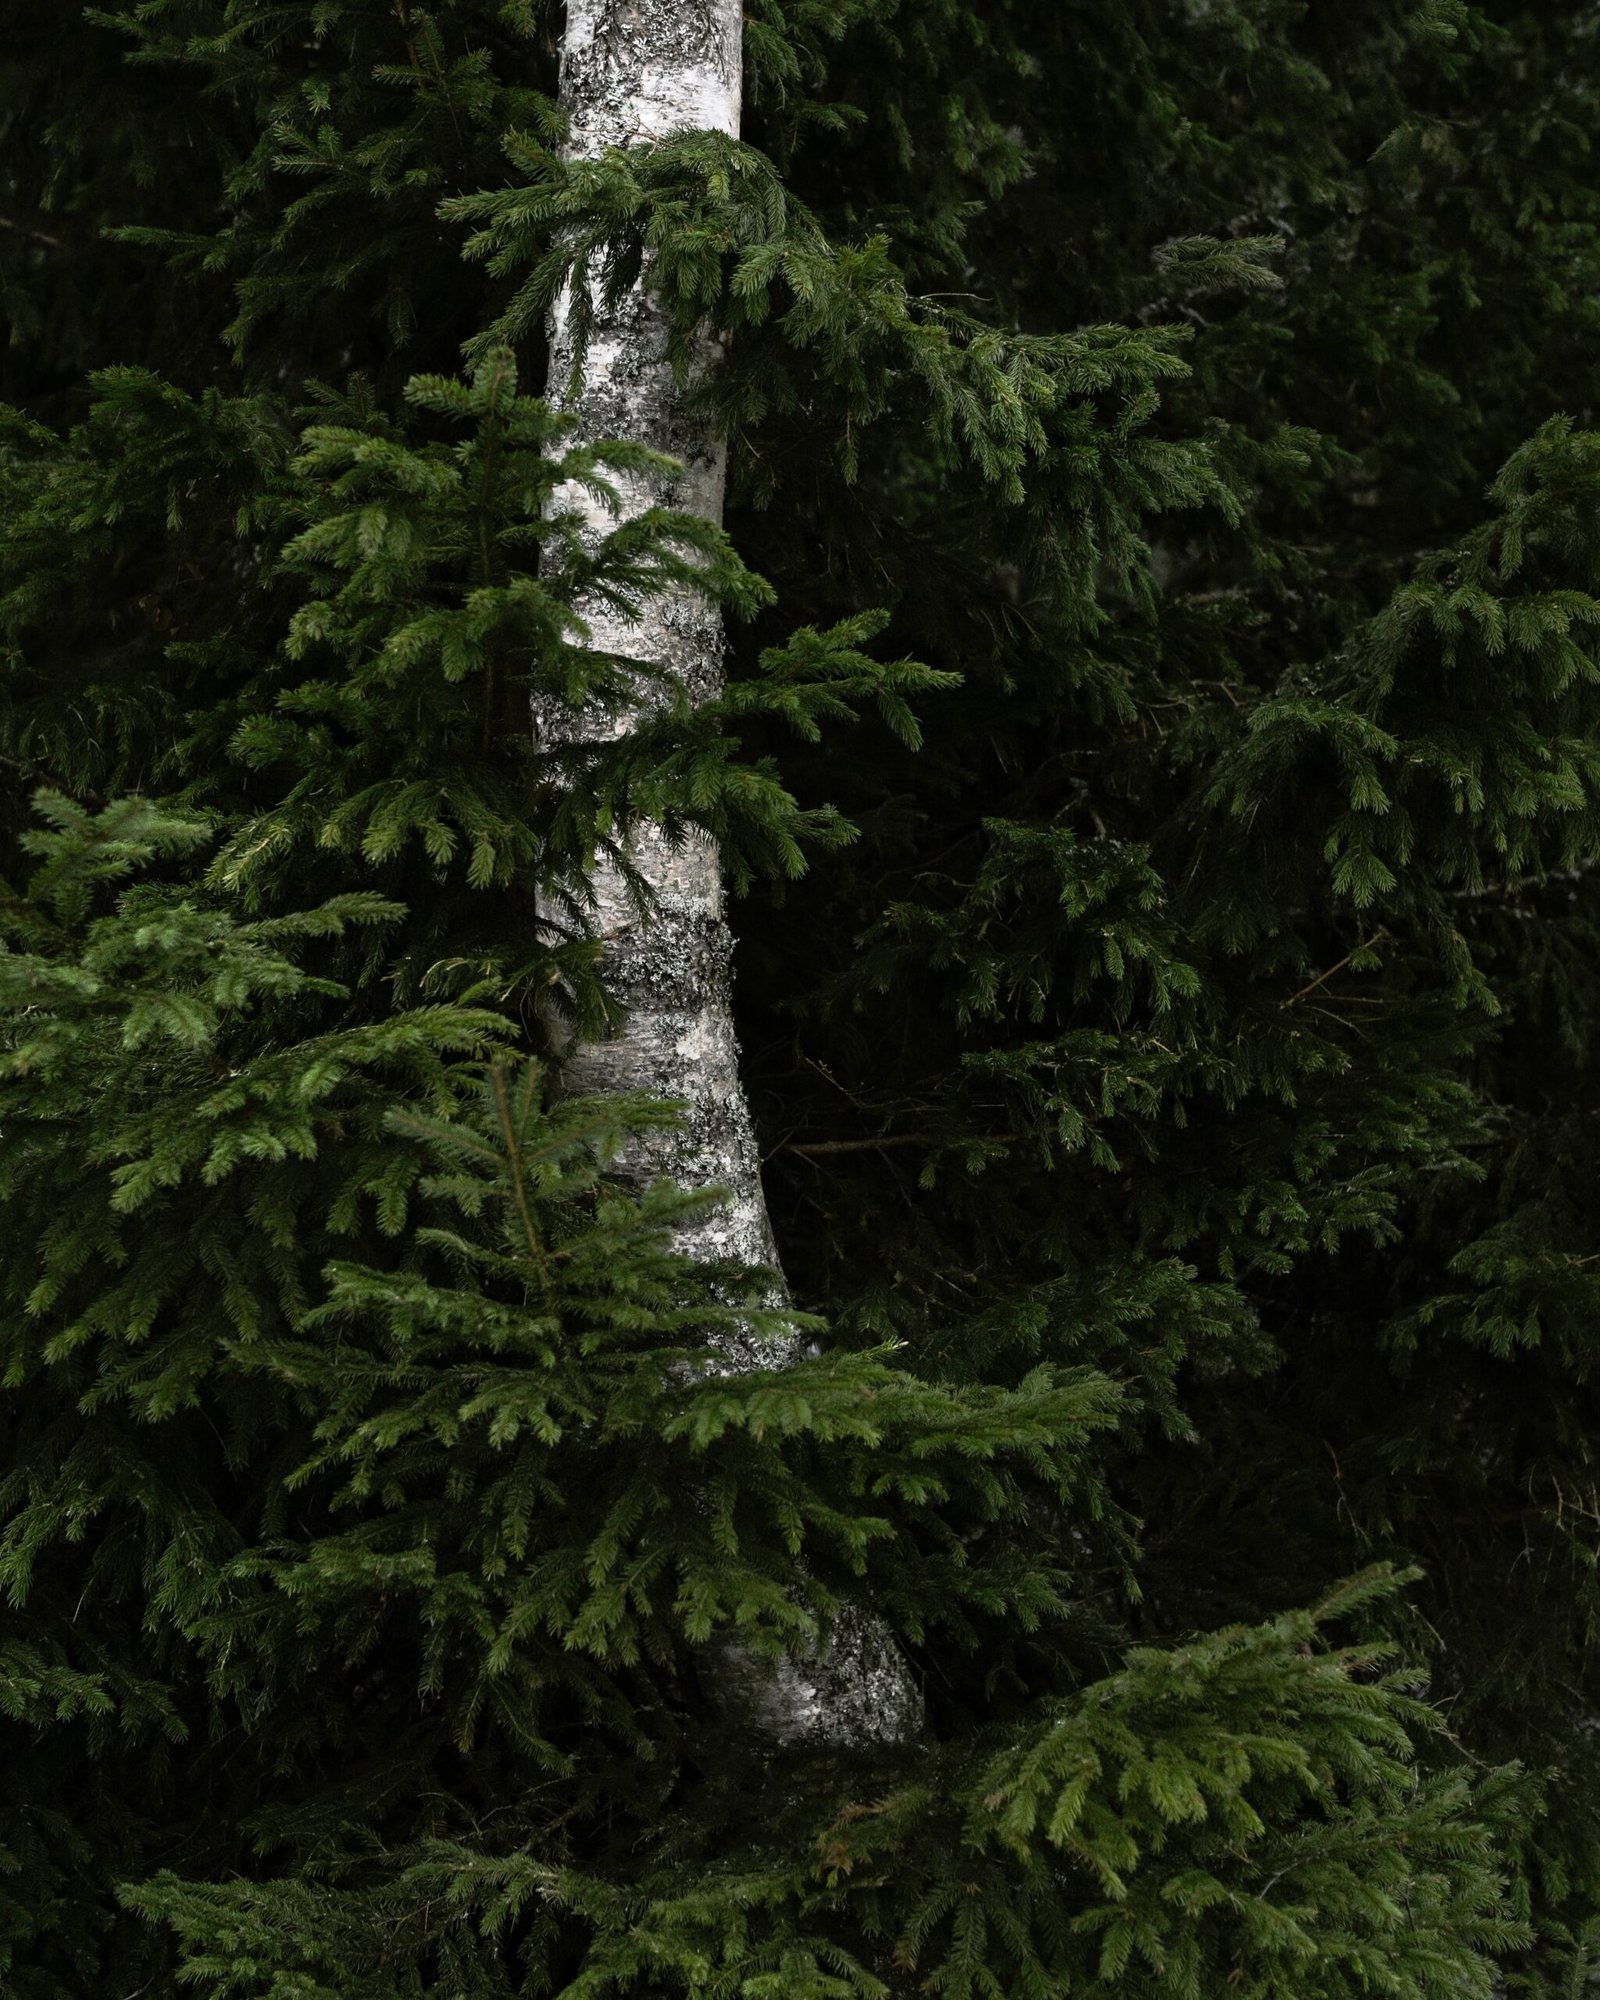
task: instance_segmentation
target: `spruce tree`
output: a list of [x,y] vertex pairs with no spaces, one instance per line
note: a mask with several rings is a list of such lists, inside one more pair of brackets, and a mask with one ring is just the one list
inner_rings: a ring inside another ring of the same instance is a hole
[[[742,121],[578,143],[560,95],[562,9],[511,0],[118,0],[27,14],[5,51],[0,482],[0,1580],[0,1989],[26,2000],[196,1992],[245,2000],[566,1995],[1329,2000],[1581,1992],[1600,1951],[1593,1342],[1600,583],[1595,22],[1590,8],[1276,0],[751,0]],[[787,1290],[717,1227],[727,1197],[686,1161],[684,1108],[570,1053],[623,1046],[643,1011],[604,932],[608,884],[633,894],[645,940],[671,935],[651,853],[720,856],[733,889],[744,1070]],[[793,1682],[862,1629],[889,1638],[918,1684],[920,1727],[773,1741],[727,1698],[730,1658]],[[684,411],[727,460],[723,524],[646,437],[575,398],[585,352],[624,311],[651,314]],[[729,647],[720,683],[630,636],[717,622]]]

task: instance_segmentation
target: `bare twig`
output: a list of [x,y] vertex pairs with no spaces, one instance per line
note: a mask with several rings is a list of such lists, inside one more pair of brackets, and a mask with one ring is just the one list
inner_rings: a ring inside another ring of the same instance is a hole
[[1380,931],[1357,945],[1339,961],[1325,970],[1297,992],[1279,1004],[1286,1009],[1299,1003],[1348,966],[1358,954],[1371,948],[1384,940],[1387,936],[1386,931]]
[[25,236],[51,247],[62,247],[62,238],[8,216],[0,215],[0,227]]
[[932,1134],[907,1134],[872,1138],[842,1139],[801,1143],[788,1143],[778,1148],[779,1152],[810,1156],[834,1155],[880,1150],[911,1145],[924,1145],[938,1143]]
[[913,1133],[869,1138],[843,1139],[783,1144],[774,1150],[779,1153],[789,1153],[811,1157],[846,1154],[911,1146],[945,1146],[955,1148],[972,1145],[1004,1147],[1014,1143],[1015,1135],[982,1135],[970,1138],[957,1138],[929,1133]]

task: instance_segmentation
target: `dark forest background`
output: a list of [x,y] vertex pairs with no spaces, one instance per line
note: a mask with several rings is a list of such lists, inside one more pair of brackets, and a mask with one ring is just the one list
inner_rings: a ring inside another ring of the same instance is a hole
[[[1600,1089],[1600,434],[1600,14],[1587,4],[1265,0],[752,0],[744,146],[688,139],[573,170],[557,154],[556,13],[529,0],[127,0],[19,12],[0,58],[0,939],[0,1985],[19,2000],[195,1993],[287,2000],[415,1995],[988,1996],[1579,1995],[1599,1965]],[[534,908],[637,812],[715,831],[736,881],[740,1028],[785,1269],[821,1352],[786,1372],[710,1381],[686,1366],[753,1281],[684,1267],[665,1246],[681,1197],[610,1182],[607,1149],[649,1106],[563,1102],[545,1074],[551,1002],[592,1023],[605,1003],[581,924],[541,926]],[[571,623],[575,548],[545,516],[563,443],[545,403],[541,313],[582,247],[624,276],[645,256],[684,326],[719,324],[732,491],[725,543],[668,520],[602,550],[591,582],[638,593],[697,571],[728,605],[730,692],[580,766],[530,739],[529,697],[603,698],[621,682]],[[781,1652],[863,1599],[900,1635],[926,1694],[924,1742],[779,1756],[713,1698],[718,1635]]]

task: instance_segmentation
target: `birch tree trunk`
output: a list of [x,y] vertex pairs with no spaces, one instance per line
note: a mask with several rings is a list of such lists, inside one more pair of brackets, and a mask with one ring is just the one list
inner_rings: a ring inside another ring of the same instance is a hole
[[[644,1143],[625,1168],[641,1176],[665,1175],[686,1189],[720,1184],[732,1198],[684,1230],[679,1246],[706,1260],[729,1258],[779,1271],[731,1014],[731,945],[717,847],[703,835],[671,847],[659,828],[644,823],[632,835],[629,858],[650,889],[654,909],[642,917],[619,869],[601,859],[591,878],[606,978],[628,1011],[609,1039],[570,1045],[562,1057],[564,1086],[583,1093],[645,1091],[687,1106],[680,1128]],[[567,155],[581,158],[694,130],[739,133],[742,28],[740,0],[568,0],[559,92],[570,121]],[[577,418],[577,441],[622,437],[667,454],[682,468],[667,479],[622,481],[623,518],[660,503],[721,523],[725,480],[725,448],[667,364],[667,318],[642,278],[614,308],[595,295],[577,394],[567,394],[575,357],[569,298],[558,302],[550,319],[550,394]],[[736,1648],[724,1649],[715,1665],[721,1697],[743,1727],[780,1742],[902,1740],[917,1733],[922,1707],[903,1660],[876,1621],[864,1616],[837,1625],[826,1649],[801,1666],[787,1661],[775,1670]],[[722,687],[723,634],[720,613],[705,596],[686,589],[651,599],[636,618],[592,600],[578,605],[597,649],[666,667],[694,701],[715,699]],[[602,717],[541,716],[542,732],[586,739],[625,733],[642,718],[639,709]],[[753,1340],[719,1357],[732,1371],[767,1366],[790,1357]],[[555,506],[587,513],[596,536],[614,523],[590,496],[572,486],[555,495]],[[700,347],[699,369],[713,367],[718,345],[709,329]]]

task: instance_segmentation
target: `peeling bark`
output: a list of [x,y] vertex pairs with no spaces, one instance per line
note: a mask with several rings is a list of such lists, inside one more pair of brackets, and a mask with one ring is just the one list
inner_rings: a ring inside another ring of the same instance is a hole
[[[562,1060],[564,1085],[583,1094],[638,1091],[682,1101],[687,1108],[679,1129],[647,1140],[624,1166],[642,1177],[664,1175],[688,1189],[720,1184],[732,1198],[683,1230],[680,1247],[706,1261],[726,1257],[780,1271],[750,1115],[741,1084],[731,1006],[732,949],[716,845],[701,835],[673,847],[658,827],[643,823],[632,832],[629,858],[651,890],[654,909],[643,919],[619,870],[601,859],[590,880],[606,978],[628,1011],[610,1039],[569,1045]],[[739,131],[742,21],[739,0],[569,0],[561,66],[561,101],[570,118],[568,157],[595,157],[608,146],[657,141],[691,130]],[[577,439],[627,438],[669,455],[681,469],[669,476],[620,481],[623,518],[663,504],[721,523],[725,481],[725,449],[667,363],[667,317],[641,280],[614,308],[597,297],[578,390],[563,405],[577,419]],[[902,1740],[917,1732],[920,1700],[890,1638],[868,1617],[841,1621],[824,1656],[772,1670],[734,1647],[720,1652],[713,1673],[725,1705],[753,1732],[782,1742]],[[719,611],[704,596],[684,589],[651,599],[636,618],[589,600],[578,605],[598,649],[665,667],[695,702],[715,699],[723,684],[723,634]],[[591,741],[628,732],[644,709],[605,716],[540,715],[542,733]],[[551,314],[551,395],[560,400],[573,377],[574,339],[566,300]],[[718,1358],[732,1370],[772,1365],[789,1356],[755,1340]],[[552,505],[584,513],[599,536],[614,520],[579,488],[556,493]],[[714,366],[717,344],[707,332],[698,366]]]

